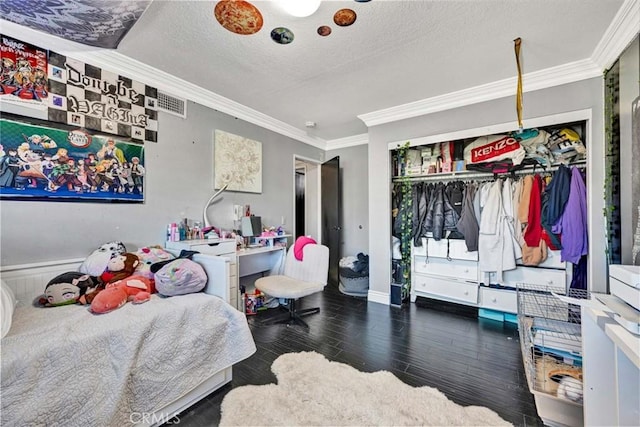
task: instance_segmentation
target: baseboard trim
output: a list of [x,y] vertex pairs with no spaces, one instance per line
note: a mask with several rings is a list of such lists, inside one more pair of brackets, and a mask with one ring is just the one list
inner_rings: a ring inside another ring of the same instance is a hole
[[369,290],[368,293],[368,301],[371,302],[387,305],[389,305],[390,294],[382,292]]

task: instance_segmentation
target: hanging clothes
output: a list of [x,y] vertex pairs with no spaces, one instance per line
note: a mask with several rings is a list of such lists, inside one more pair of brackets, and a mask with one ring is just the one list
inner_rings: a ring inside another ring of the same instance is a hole
[[497,180],[491,185],[484,204],[481,196],[481,205],[482,209],[479,234],[479,270],[486,273],[495,272],[499,283],[503,281],[503,271],[511,270],[516,268],[516,260],[514,256],[512,245],[512,238],[505,216],[502,200],[502,180]]
[[395,183],[392,189],[392,213],[393,223],[392,232],[392,236],[399,238],[401,237],[401,224],[402,226],[400,211],[402,198],[401,183]]
[[571,170],[564,165],[560,165],[553,175],[550,183],[545,189],[542,199],[542,212],[541,217],[542,225],[549,239],[548,244],[553,249],[562,249],[561,236],[553,232],[553,227],[562,215],[569,197],[571,181]]
[[456,221],[456,225],[451,231],[447,237],[450,239],[463,239],[464,236],[457,227],[462,211],[462,207],[464,199],[465,184],[461,181],[454,181],[448,183],[445,188],[445,196],[449,201],[457,217]]
[[412,233],[414,246],[418,247],[422,247],[421,232],[423,223],[426,216],[427,208],[427,203],[425,191],[427,184],[425,183],[420,182],[412,184],[412,195],[413,199],[412,204],[413,213],[412,220]]
[[504,215],[504,219],[510,240],[506,242],[507,247],[504,249],[507,251],[512,250],[512,255],[516,260],[522,258],[522,250],[516,238],[515,225],[515,211],[513,201],[513,181],[511,178],[507,178],[503,184],[502,200]]
[[570,289],[576,289],[587,290],[587,258],[589,258],[585,255],[580,258],[578,263],[573,265],[572,282],[571,280]]
[[523,234],[524,244],[522,247],[522,261],[524,265],[531,266],[536,266],[546,260],[547,256],[547,244],[543,238],[543,230],[541,222],[541,195],[543,183],[540,175],[536,174],[533,178],[529,203],[529,214],[526,228]]
[[523,229],[523,225],[519,218],[518,212],[521,200],[520,199],[522,191],[523,184],[523,180],[521,179],[515,181],[512,186],[512,199],[514,214],[514,238],[520,247],[524,246]]
[[451,205],[448,198],[445,193],[445,187],[443,182],[437,183],[432,197],[429,203],[428,211],[426,216],[425,225],[432,234],[433,238],[438,241],[445,237],[445,232],[449,230],[454,230],[459,219],[458,215]]
[[585,184],[579,168],[573,167],[571,171],[571,181],[569,197],[562,215],[553,228],[554,233],[562,233],[563,246],[561,252],[561,260],[571,262],[577,264],[582,256],[588,253],[587,219],[586,190]]
[[541,191],[542,181],[540,175],[536,174],[533,179],[528,206],[527,226],[524,232],[524,239],[527,246],[533,247],[537,247],[541,238],[542,232],[541,219],[540,221],[541,211]]
[[465,188],[463,201],[460,218],[456,226],[459,232],[463,234],[466,246],[468,251],[477,251],[478,247],[479,225],[476,218],[473,205],[476,189],[475,185],[472,183],[468,183]]
[[518,210],[518,218],[522,224],[526,224],[528,222],[529,210],[529,205],[531,194],[534,177],[531,175],[526,175],[523,180],[520,198],[520,202]]

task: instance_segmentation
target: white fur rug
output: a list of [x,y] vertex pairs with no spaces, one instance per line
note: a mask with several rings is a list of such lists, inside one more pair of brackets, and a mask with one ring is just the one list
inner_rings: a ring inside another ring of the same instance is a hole
[[225,397],[221,405],[221,426],[348,426],[389,426],[393,425],[452,426],[469,426],[510,425],[489,408],[475,406],[463,407],[449,400],[435,388],[426,387],[414,388],[402,382],[390,372],[382,371],[371,373],[361,372],[345,364],[329,361],[316,352],[287,353],[276,359],[271,367],[279,383],[257,386],[250,385],[233,389]]

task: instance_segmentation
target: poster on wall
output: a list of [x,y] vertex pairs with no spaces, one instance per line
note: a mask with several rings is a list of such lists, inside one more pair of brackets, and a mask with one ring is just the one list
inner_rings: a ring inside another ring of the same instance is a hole
[[48,77],[49,85],[48,120],[124,137],[140,143],[146,141],[157,142],[158,123],[157,118],[157,89],[131,79],[51,51],[48,57]]
[[83,129],[10,115],[4,115],[0,120],[0,199],[18,200],[111,202],[142,203],[144,199],[145,168],[143,146],[125,141],[109,135],[93,133]]
[[1,66],[0,85],[0,102],[19,104],[44,111],[48,105],[48,85],[47,70],[48,66],[47,51],[43,49],[4,35],[0,35],[0,62]]

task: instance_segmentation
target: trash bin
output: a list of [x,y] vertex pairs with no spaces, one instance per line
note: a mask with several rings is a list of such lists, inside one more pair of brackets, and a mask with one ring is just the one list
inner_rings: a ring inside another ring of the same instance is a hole
[[364,297],[368,296],[369,282],[368,255],[364,255],[363,253],[359,253],[356,257],[350,256],[342,258],[339,263],[339,280],[340,278],[339,290],[346,295]]

